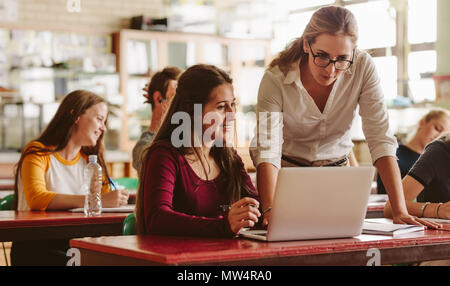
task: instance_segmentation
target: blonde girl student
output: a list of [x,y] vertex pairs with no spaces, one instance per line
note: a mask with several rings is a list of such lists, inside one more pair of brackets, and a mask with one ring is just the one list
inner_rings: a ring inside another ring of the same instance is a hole
[[[419,217],[443,219],[450,219],[450,132],[446,132],[437,139],[427,145],[424,151],[406,175],[402,182],[408,209],[410,213]],[[390,203],[387,203],[385,209],[386,216],[392,216],[392,209]]]
[[[418,217],[444,219],[450,220],[450,132],[446,132],[426,146],[423,152],[402,181],[406,202],[409,213]],[[441,260],[437,261],[428,261],[418,264],[424,266],[450,266],[450,260]],[[389,200],[385,207],[385,215],[392,218],[392,210]]]
[[392,204],[394,221],[398,223],[420,224],[427,223],[408,214],[402,189],[400,173],[396,160],[397,141],[389,131],[388,115],[383,99],[383,94],[374,62],[370,56],[357,48],[358,31],[355,17],[347,8],[328,6],[315,11],[302,36],[294,41],[271,62],[264,75],[260,84],[257,103],[257,130],[250,149],[253,162],[257,169],[257,185],[264,214],[264,224],[269,223],[278,170],[281,166],[348,166],[349,156],[353,146],[350,132],[353,119],[359,105],[359,113],[362,117],[363,129],[370,151],[373,163],[376,167],[385,185]]
[[175,96],[160,129],[151,145],[145,149],[140,175],[140,181],[137,199],[136,214],[138,233],[147,233],[163,235],[198,236],[232,237],[245,227],[253,227],[260,217],[258,197],[255,189],[241,159],[232,147],[236,107],[231,78],[223,71],[215,66],[205,65],[196,65],[189,68],[180,76]]
[[[84,206],[85,196],[83,188],[83,170],[88,161],[88,155],[97,155],[99,163],[102,167],[103,176],[102,203],[103,207],[117,207],[127,204],[128,194],[126,190],[110,191],[108,181],[108,173],[103,155],[104,151],[103,140],[108,112],[107,104],[103,98],[91,92],[83,90],[76,90],[65,96],[60,105],[55,115],[40,136],[25,147],[18,162],[15,177],[15,209],[20,211],[31,210],[47,211],[52,210],[67,210],[73,208],[79,208]],[[21,242],[13,242],[11,253],[11,261],[13,265],[64,265],[66,260],[65,251],[68,247],[68,240],[59,240],[57,241]]]
[[[404,144],[400,144],[396,154],[398,158],[398,163],[402,179],[406,176],[411,168],[423,152],[426,146],[442,134],[450,130],[450,112],[447,110],[438,108],[430,110],[419,122],[417,129],[413,137]],[[379,194],[385,194],[386,192],[383,184],[379,175],[377,177],[377,188]]]

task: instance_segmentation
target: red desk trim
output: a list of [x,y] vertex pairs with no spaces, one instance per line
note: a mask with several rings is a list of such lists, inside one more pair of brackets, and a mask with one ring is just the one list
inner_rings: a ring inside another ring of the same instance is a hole
[[367,208],[367,212],[383,211],[384,211],[385,204],[383,203],[384,204],[376,205],[368,206]]
[[61,226],[74,225],[95,224],[118,223],[122,223],[128,214],[129,213],[105,213],[98,217],[85,217],[83,213],[73,213],[66,211],[0,211],[0,229],[11,228],[37,227],[42,226]]
[[423,232],[408,234],[395,238],[383,236],[371,236],[363,235],[357,238],[353,238],[330,240],[320,240],[277,242],[267,243],[244,239],[219,239],[152,236],[131,236],[88,238],[71,240],[71,246],[104,253],[122,256],[170,265],[216,262],[217,261],[223,262],[240,260],[244,261],[254,259],[282,256],[294,256],[324,254],[363,250],[374,248],[382,249],[444,243],[450,243],[450,232],[428,230]]

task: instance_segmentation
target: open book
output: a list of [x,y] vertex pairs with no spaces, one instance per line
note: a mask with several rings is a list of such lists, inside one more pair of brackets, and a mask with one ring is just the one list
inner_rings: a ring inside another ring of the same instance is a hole
[[[135,208],[135,205],[128,205],[124,206],[115,208],[102,208],[102,213],[121,212],[125,213],[129,213],[134,212]],[[76,208],[74,209],[69,209],[70,212],[84,212],[84,208]]]
[[417,225],[397,224],[392,224],[392,220],[386,219],[365,219],[364,221],[362,233],[367,234],[384,235],[393,236],[401,234],[425,230],[424,226]]

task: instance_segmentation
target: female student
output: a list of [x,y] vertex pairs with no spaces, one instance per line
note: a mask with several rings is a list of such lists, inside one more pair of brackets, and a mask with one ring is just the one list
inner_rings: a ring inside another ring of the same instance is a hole
[[[400,145],[396,153],[401,174],[403,179],[422,153],[423,153],[425,146],[437,138],[443,133],[450,130],[450,113],[444,109],[434,109],[430,111],[419,121],[419,125],[416,132],[412,138],[405,144]],[[385,194],[386,192],[383,184],[379,175],[377,177],[377,185],[378,193]]]
[[259,88],[257,106],[258,128],[250,149],[253,162],[257,169],[257,184],[264,216],[264,224],[268,223],[271,214],[270,210],[274,194],[278,170],[282,166],[347,166],[352,146],[350,129],[358,106],[363,122],[363,130],[369,146],[373,162],[377,168],[385,185],[393,206],[394,221],[398,223],[419,224],[418,220],[408,214],[403,195],[400,175],[395,154],[397,143],[395,137],[389,132],[388,115],[383,100],[383,94],[373,60],[368,54],[357,49],[356,44],[358,36],[355,16],[347,9],[334,6],[329,6],[317,10],[313,15],[302,36],[293,42],[273,60],[264,75]]
[[[402,181],[408,212],[419,217],[424,217],[446,219],[450,219],[450,132],[448,132],[426,146],[424,151],[405,177]],[[391,206],[387,202],[384,213],[388,216],[392,216]],[[417,198],[417,202],[413,201]]]
[[175,96],[159,131],[150,147],[145,149],[140,175],[140,182],[137,199],[136,214],[138,233],[148,233],[166,235],[201,236],[234,236],[244,227],[254,226],[260,215],[256,191],[244,167],[242,160],[231,146],[235,116],[235,98],[233,92],[232,81],[226,73],[216,67],[208,65],[195,65],[186,70],[180,77]]
[[157,72],[143,90],[147,93],[143,96],[147,98],[146,103],[150,103],[152,110],[151,123],[147,130],[141,134],[140,138],[137,142],[132,151],[133,158],[132,163],[133,166],[137,171],[141,164],[140,157],[144,148],[147,144],[151,143],[162,122],[164,115],[170,104],[171,100],[175,94],[175,92],[177,85],[177,80],[182,71],[176,67],[166,67],[161,71]]
[[[91,92],[83,90],[78,90],[70,93],[63,99],[55,115],[40,136],[25,147],[18,163],[15,175],[15,209],[20,211],[27,210],[63,210],[84,207],[85,197],[83,187],[83,170],[88,161],[88,155],[97,155],[99,163],[102,167],[103,176],[102,199],[102,207],[117,207],[127,204],[128,192],[125,190],[109,191],[108,174],[103,155],[103,136],[106,129],[105,124],[107,117],[107,105],[104,99]],[[13,265],[65,265],[65,251],[68,247],[68,240],[28,242],[13,242],[11,253],[11,260]]]

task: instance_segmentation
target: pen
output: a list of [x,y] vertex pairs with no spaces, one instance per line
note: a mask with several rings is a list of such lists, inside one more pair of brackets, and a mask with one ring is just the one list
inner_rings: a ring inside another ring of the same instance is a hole
[[109,177],[108,180],[113,187],[115,191],[116,190],[117,192],[118,188],[116,184],[112,179],[112,178]]

